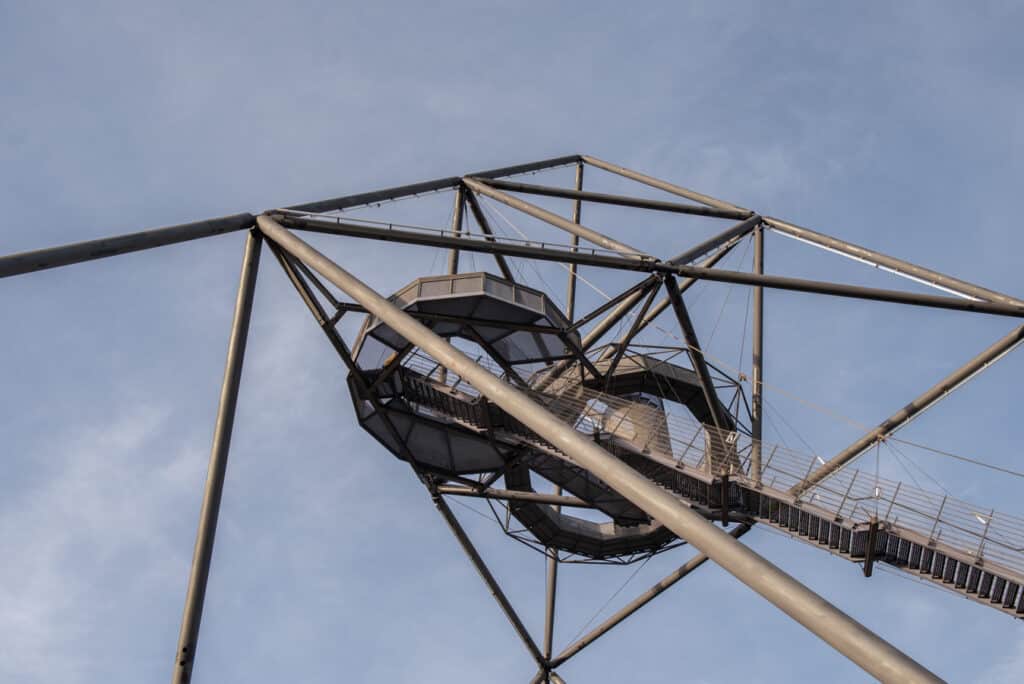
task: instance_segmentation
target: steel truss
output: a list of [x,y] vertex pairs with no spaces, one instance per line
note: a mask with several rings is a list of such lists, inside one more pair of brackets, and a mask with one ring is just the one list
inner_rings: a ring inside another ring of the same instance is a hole
[[[534,682],[561,682],[556,669],[710,559],[882,681],[939,681],[936,676],[738,541],[754,520],[726,507],[727,477],[722,480],[721,512],[689,507],[555,417],[526,394],[501,381],[421,323],[458,317],[403,311],[296,236],[293,230],[449,249],[448,273],[457,273],[461,252],[491,254],[504,278],[513,280],[508,257],[559,262],[569,266],[566,328],[491,321],[488,326],[557,335],[567,346],[566,358],[547,376],[549,384],[573,365],[596,381],[609,381],[631,340],[671,306],[694,371],[718,429],[730,423],[682,296],[700,279],[753,287],[752,393],[750,399],[751,477],[760,486],[762,421],[764,288],[1024,318],[1024,301],[735,205],[583,154],[568,156],[265,211],[256,215],[248,213],[0,257],[0,278],[236,231],[248,231],[210,460],[172,680],[181,684],[191,679],[223,487],[261,247],[264,241],[350,373],[354,388],[375,405],[399,443],[398,434],[373,394],[401,365],[406,353],[418,346],[436,360],[439,374],[454,373],[472,385],[481,395],[560,448],[561,458],[592,473],[700,553],[556,655],[553,650],[558,567],[565,559],[555,548],[539,548],[548,557],[544,636],[537,645],[447,503],[445,497],[475,497],[505,505],[518,501],[566,508],[587,508],[591,503],[558,490],[551,494],[496,488],[501,472],[477,479],[442,475],[409,460],[441,515],[486,584],[538,667]],[[672,259],[658,259],[581,223],[584,202],[729,220],[730,227]],[[764,271],[764,240],[769,231],[881,267],[945,292],[941,296],[768,275]],[[808,476],[792,490],[795,497],[878,443],[1024,340],[1024,326],[1020,326],[938,383]],[[331,212],[453,189],[455,201],[451,228],[436,230],[349,219]],[[408,344],[375,379],[362,371],[336,326],[346,313],[372,314],[402,335]],[[504,238],[494,234],[478,198],[484,195],[570,234],[570,246]],[[580,265],[645,273],[645,278],[586,315],[576,316],[576,279]],[[653,200],[583,190],[583,171],[588,165],[658,189],[690,202]],[[573,189],[514,182],[507,177],[563,166],[576,167]],[[755,247],[753,272],[720,270],[716,265],[740,241],[752,235]],[[546,196],[573,200],[572,216],[567,220],[516,195]],[[634,321],[622,336],[593,355],[596,346],[615,325],[632,313]],[[466,204],[483,238],[470,237],[464,226]],[[593,324],[578,346],[572,340],[573,332]],[[727,533],[709,520],[719,518],[734,527]],[[323,281],[335,286],[352,301],[338,298]],[[865,574],[870,574],[871,551],[865,559]]]

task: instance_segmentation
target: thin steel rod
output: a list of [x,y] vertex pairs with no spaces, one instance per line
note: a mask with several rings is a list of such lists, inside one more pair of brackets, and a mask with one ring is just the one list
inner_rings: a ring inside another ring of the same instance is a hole
[[626,196],[582,191],[548,186],[535,185],[489,178],[485,183],[498,189],[514,192],[582,201],[667,212],[718,218],[741,219],[748,217],[750,212],[684,204]]
[[[568,266],[568,279],[566,299],[566,318],[570,321],[574,320],[575,312],[578,264],[573,263]],[[583,184],[584,166],[582,162],[578,162],[576,166],[575,179],[575,187],[577,191],[582,190]],[[578,198],[574,203],[571,221],[576,224],[580,224],[581,219],[582,203]],[[573,234],[571,238],[572,251],[576,251],[579,244],[579,235]]]
[[569,496],[493,488],[482,489],[449,485],[439,485],[437,488],[438,492],[444,494],[489,499],[519,501],[548,504],[555,506],[560,506],[586,508],[593,508],[591,504],[584,500]]
[[262,237],[257,231],[251,231],[246,242],[228,347],[227,356],[207,475],[199,518],[197,533],[172,677],[172,684],[185,684],[190,681],[197,647],[202,613],[212,556],[240,382],[254,296]]
[[[486,235],[485,239],[495,244],[494,232],[481,207],[475,195],[470,191],[463,189],[464,194],[476,222],[481,230]],[[512,282],[516,282],[511,269],[505,257],[499,252],[493,252],[494,258],[504,278]]]
[[666,276],[665,285],[671,304],[678,321],[694,370],[697,375],[710,413],[712,417],[716,428],[716,436],[722,440],[721,431],[727,428],[729,424],[717,395],[707,364],[693,325],[679,290],[679,286],[673,276]]
[[590,253],[583,250],[573,253],[566,251],[513,243],[492,243],[480,240],[451,237],[318,219],[277,216],[286,225],[308,231],[336,235],[348,235],[406,243],[440,247],[458,246],[461,250],[505,255],[626,270],[666,273],[706,280],[841,297],[903,304],[1020,318],[1024,318],[1024,307],[995,302],[971,301],[958,298],[905,292],[778,276],[672,264],[651,259],[630,259],[613,255]]
[[243,213],[235,215],[75,243],[32,251],[12,254],[0,257],[0,278],[22,274],[79,263],[112,256],[248,229],[254,226],[255,218],[252,214]]
[[753,212],[732,204],[680,186],[607,162],[588,155],[582,155],[583,161],[588,164],[630,179],[703,204],[720,209],[741,212],[748,216]]
[[481,181],[468,177],[462,180],[468,187],[476,193],[484,195],[558,228],[587,240],[603,248],[618,252],[630,258],[638,258],[645,255],[642,251],[607,236],[597,231],[566,219],[554,213],[497,190]]
[[[463,216],[464,202],[463,189],[460,184],[455,190],[455,194],[452,223],[452,232],[455,237],[460,237],[462,233]],[[448,270],[448,274],[457,274],[459,266],[459,252],[457,248],[452,248],[449,253]]]
[[[709,559],[705,554],[699,553],[637,597],[585,635],[566,648],[557,656],[551,660],[551,667],[555,668],[563,664],[605,634],[631,616],[658,596],[705,563]],[[738,525],[729,533],[735,538],[739,538],[751,528],[747,525]]]
[[836,251],[861,260],[876,264],[900,274],[944,290],[976,298],[989,302],[995,302],[1018,307],[1024,307],[1024,300],[994,291],[902,260],[775,218],[765,217],[763,221],[774,230],[827,249]]
[[802,482],[791,488],[790,493],[797,495],[824,479],[850,461],[909,422],[916,416],[936,403],[962,384],[1010,351],[1024,340],[1024,326],[1020,326],[1009,333],[963,365],[958,368],[839,453],[811,474]]
[[432,492],[433,502],[467,555],[531,655],[540,667],[547,670],[547,661],[543,656],[490,570],[479,554],[461,525],[440,493]]
[[[385,189],[296,205],[287,208],[303,211],[318,212],[338,211],[349,208],[368,205],[456,187],[461,184],[461,177],[453,176],[433,180]],[[577,163],[580,159],[579,155],[569,155],[470,174],[482,178],[495,178],[522,174]]]
[[561,457],[594,474],[622,496],[689,543],[875,677],[886,682],[941,682],[929,671],[764,558],[704,518],[671,493],[658,486],[545,409],[522,392],[493,375],[456,348],[267,216],[260,216],[257,224],[268,237],[363,305],[405,339],[417,345],[438,362],[471,384],[478,392],[560,450]]
[[681,265],[690,263],[704,256],[730,241],[747,236],[760,222],[760,217],[755,215],[713,236],[670,260],[669,263]]
[[[751,439],[752,443],[749,474],[758,488],[761,484],[762,468],[761,464],[763,429],[763,334],[763,288],[756,285],[753,289],[752,345]],[[764,274],[764,227],[759,225],[754,231],[754,253],[753,270],[755,274]]]

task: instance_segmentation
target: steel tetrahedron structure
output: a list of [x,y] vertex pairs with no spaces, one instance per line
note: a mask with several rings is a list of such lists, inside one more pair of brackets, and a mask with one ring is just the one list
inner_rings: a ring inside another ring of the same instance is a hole
[[[347,382],[357,423],[386,450],[411,467],[538,667],[533,682],[562,682],[556,669],[709,559],[882,682],[933,682],[941,679],[740,541],[754,524],[768,527],[859,566],[867,577],[878,564],[934,583],[1018,619],[1024,616],[1024,519],[991,511],[854,467],[861,456],[1024,341],[1024,326],[1018,326],[828,460],[764,440],[764,288],[1024,319],[1024,301],[582,154],[314,202],[0,257],[0,278],[235,231],[248,231],[225,372],[172,682],[191,681],[261,252],[266,246],[347,370]],[[558,653],[553,648],[558,570],[562,563],[628,564],[687,543],[700,553]],[[486,500],[506,534],[547,557],[545,630],[539,639],[531,634],[448,504],[453,496]],[[447,273],[420,277],[385,297],[299,237],[304,233],[414,245],[447,251]],[[703,280],[751,287],[750,376],[721,368],[703,347],[684,294]],[[931,295],[765,274],[765,237],[771,232],[878,267],[940,291]],[[722,229],[676,256],[653,255],[585,225],[581,208],[592,204],[718,220]],[[433,193],[452,193],[451,225],[434,228],[357,218],[350,210]],[[631,285],[582,316],[576,310],[580,266],[633,278]],[[542,241],[502,234],[492,223],[487,207],[497,203],[569,237]],[[593,168],[661,191],[665,199],[584,191],[584,168]],[[539,283],[526,283],[518,261],[561,263],[569,273],[564,307]],[[521,183],[510,178],[565,167],[576,169],[573,187]],[[664,313],[673,331],[668,344],[639,344],[636,338]],[[754,248],[750,271],[724,270],[719,263],[742,242]],[[535,196],[571,201],[567,217],[544,208]],[[362,317],[355,338],[345,340],[338,326],[344,316]],[[493,260],[493,270],[459,269],[476,253]]]

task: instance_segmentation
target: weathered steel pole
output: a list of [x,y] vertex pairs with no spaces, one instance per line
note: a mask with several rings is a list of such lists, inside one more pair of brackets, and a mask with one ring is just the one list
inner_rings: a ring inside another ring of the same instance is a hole
[[228,350],[226,364],[203,498],[184,610],[171,684],[186,684],[190,681],[194,662],[223,488],[252,307],[262,242],[262,236],[254,231],[249,234],[245,249]]
[[197,239],[250,228],[254,226],[255,218],[252,214],[243,213],[224,217],[81,242],[27,252],[12,254],[0,257],[0,278],[63,266]]
[[[763,286],[754,286],[753,293],[752,347],[751,437],[752,444],[749,475],[757,486],[761,486],[762,476],[763,395]],[[754,273],[760,275],[764,273],[764,227],[759,225],[754,231]]]

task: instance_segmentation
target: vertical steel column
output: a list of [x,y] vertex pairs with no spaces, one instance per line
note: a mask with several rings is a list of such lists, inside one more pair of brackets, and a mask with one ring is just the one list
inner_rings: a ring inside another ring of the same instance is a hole
[[[570,323],[572,323],[575,311],[575,307],[578,265],[572,262],[569,266],[569,273],[566,300],[566,316]],[[575,187],[577,191],[582,190],[583,184],[583,177],[584,167],[582,162],[578,162],[575,177]],[[578,198],[574,204],[572,215],[572,222],[576,224],[580,223],[581,217],[582,201]],[[571,239],[572,251],[576,251],[579,244],[579,235],[573,234]]]
[[171,684],[185,684],[190,681],[193,667],[223,488],[234,418],[254,295],[262,237],[258,232],[252,230],[247,239],[242,266],[215,429],[184,610]]
[[[464,197],[462,185],[456,188],[455,193],[452,223],[451,229],[454,237],[458,238],[461,237],[462,232]],[[459,251],[457,247],[450,248],[448,264],[448,273],[451,275],[458,273],[459,263]]]
[[[546,595],[545,624],[543,642],[543,655],[546,660],[550,660],[552,653],[557,586],[558,562],[557,549],[550,546],[547,550]],[[566,300],[566,317],[571,324],[575,314],[575,307],[577,280],[577,264],[573,263],[569,267]],[[576,199],[574,203],[571,218],[572,222],[578,225],[581,219],[582,199]],[[583,164],[581,160],[577,164],[575,174],[575,190],[580,191],[583,186]],[[579,235],[573,234],[571,239],[572,251],[576,251],[579,244]],[[554,493],[557,497],[563,493],[560,485],[555,485]],[[554,505],[554,510],[559,513],[562,506]]]
[[621,495],[697,549],[876,678],[886,682],[942,682],[938,677],[745,545],[730,536],[677,498],[571,427],[521,391],[498,378],[415,319],[267,216],[258,217],[259,228],[282,248],[309,265],[401,335],[472,385],[478,392],[559,450],[560,457],[593,473]]
[[[545,622],[543,641],[543,656],[546,661],[551,661],[556,600],[558,565],[557,549],[550,546],[547,550]],[[556,496],[562,495],[562,488],[556,484],[554,492]],[[562,506],[556,505],[552,507],[556,513],[560,512]]]
[[[757,487],[762,484],[762,469],[761,465],[763,426],[763,289],[760,285],[753,288],[752,355],[751,433],[752,444],[749,474]],[[764,227],[758,224],[754,233],[754,261],[753,266],[755,274],[762,275],[764,270]]]

